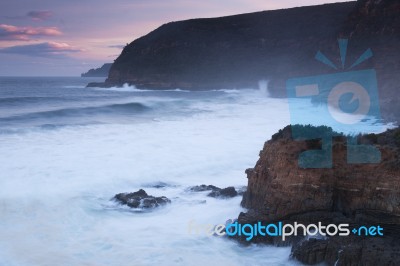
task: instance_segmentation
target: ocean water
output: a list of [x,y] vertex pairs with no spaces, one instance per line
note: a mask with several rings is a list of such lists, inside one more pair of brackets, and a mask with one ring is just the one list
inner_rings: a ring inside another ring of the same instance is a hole
[[[265,88],[258,90],[235,90],[192,92],[180,90],[158,91],[142,91],[128,86],[106,89],[84,87],[88,82],[100,79],[66,78],[10,78],[2,77],[0,84],[0,265],[12,266],[17,265],[273,265],[299,265],[289,258],[290,247],[282,248],[252,245],[245,248],[227,239],[189,231],[189,224],[203,225],[224,223],[245,210],[240,207],[241,196],[224,200],[207,197],[205,193],[189,193],[187,187],[209,183],[221,187],[231,186],[240,187],[247,184],[245,169],[254,166],[265,141],[281,128],[290,123],[288,100],[269,98]],[[137,212],[121,206],[110,200],[116,193],[136,191],[141,188],[153,196],[167,196],[173,203],[149,212]],[[162,188],[153,187],[161,182],[167,185]]]

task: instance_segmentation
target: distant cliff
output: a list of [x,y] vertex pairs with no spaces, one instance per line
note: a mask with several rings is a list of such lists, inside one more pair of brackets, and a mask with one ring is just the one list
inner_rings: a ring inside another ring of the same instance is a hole
[[90,69],[88,72],[84,73],[81,74],[81,77],[108,77],[110,69],[112,65],[112,63],[107,63],[102,66],[102,67],[94,69]]
[[316,51],[324,47],[325,43],[336,45],[336,36],[340,33],[341,26],[355,6],[355,2],[331,4],[244,14],[218,18],[196,19],[168,23],[142,37],[137,39],[124,48],[120,56],[115,60],[106,83],[114,85],[121,84],[126,82],[134,84],[138,87],[159,88],[210,89],[256,87],[259,80],[280,77],[285,73],[305,73],[304,69],[312,68],[319,71],[321,64],[313,60]]
[[[243,196],[242,205],[248,209],[247,213],[241,213],[238,219],[240,223],[275,223],[279,221],[292,224],[296,222],[306,224],[322,222],[323,225],[346,223],[353,227],[364,225],[379,225],[384,228],[384,237],[345,236],[319,237],[315,240],[302,238],[290,243],[296,243],[292,249],[292,256],[307,264],[314,264],[325,262],[329,265],[400,265],[400,129],[394,129],[377,135],[372,134],[359,137],[359,143],[375,145],[381,152],[382,156],[381,164],[347,164],[347,144],[344,137],[338,137],[334,139],[333,148],[333,167],[329,169],[303,169],[298,166],[298,157],[301,152],[312,149],[319,149],[322,144],[318,141],[294,141],[291,134],[293,126],[287,126],[265,143],[255,167],[247,170],[248,188]],[[253,239],[254,242],[283,244],[274,239],[259,236]],[[313,127],[303,127],[303,130],[318,130]]]
[[349,38],[348,64],[354,62],[366,49],[371,48],[374,56],[352,70],[374,68],[377,72],[378,84],[383,117],[392,120],[400,120],[400,107],[397,103],[400,96],[400,54],[398,50],[400,46],[400,0],[360,0],[356,2],[347,2],[260,12],[216,18],[196,19],[168,23],[127,45],[111,67],[107,80],[104,84],[94,84],[94,86],[112,86],[130,83],[138,87],[154,89],[179,88],[195,90],[233,88],[257,88],[259,80],[269,80],[269,90],[273,97],[286,97],[285,83],[288,78],[334,73],[339,70],[333,70],[314,59],[316,52],[320,50],[337,65],[340,65],[340,59],[337,38]]

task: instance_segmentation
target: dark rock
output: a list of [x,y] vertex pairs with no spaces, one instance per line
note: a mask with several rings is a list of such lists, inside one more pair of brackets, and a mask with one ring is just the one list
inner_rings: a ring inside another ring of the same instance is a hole
[[88,83],[86,87],[92,87],[105,88],[118,87],[122,87],[126,85],[131,86],[132,84],[126,82],[116,83],[110,83],[106,81],[102,82],[92,82]]
[[97,87],[101,88],[105,87],[105,83],[103,82],[92,82],[88,83],[86,87]]
[[189,190],[195,192],[212,191],[206,196],[217,198],[230,198],[239,195],[235,188],[233,187],[229,187],[222,189],[218,187],[211,185],[206,185],[202,184],[204,185],[190,187]]
[[311,264],[311,265],[320,263],[325,261],[325,256],[328,243],[328,240],[323,240],[311,239],[307,241],[302,241],[292,247],[292,252],[291,256],[295,258],[301,262],[307,264]]
[[[372,143],[381,153],[381,162],[374,164],[348,164],[347,159],[347,142],[344,136],[334,137],[332,147],[333,168],[320,169],[316,168],[301,168],[298,164],[299,153],[317,147],[306,140],[293,140],[291,134],[292,126],[288,126],[273,136],[273,138],[265,143],[255,167],[247,170],[248,186],[242,200],[242,206],[248,209],[247,213],[241,213],[238,218],[240,224],[262,222],[263,224],[274,223],[281,221],[285,224],[297,222],[305,225],[323,223],[321,225],[346,223],[351,228],[362,226],[380,225],[384,230],[384,235],[379,237],[347,236],[334,236],[324,239],[301,240],[297,237],[288,238],[284,243],[277,237],[254,237],[250,242],[280,245],[293,244],[292,256],[306,264],[326,263],[330,265],[400,265],[400,176],[399,171],[400,143],[400,127],[378,134],[361,135],[357,137],[360,143]],[[333,134],[329,128],[305,126],[295,128],[309,132],[313,130],[319,134]],[[246,242],[243,237],[236,237],[239,241]]]
[[241,196],[247,191],[247,186],[242,186],[244,187],[239,187],[237,190],[237,194]]
[[170,200],[167,198],[163,196],[161,197],[150,197],[144,198],[141,202],[141,206],[139,207],[146,208],[153,208],[158,206],[163,205],[167,203],[170,203]]
[[291,258],[292,257],[307,265],[313,265],[324,262],[330,265],[399,265],[400,257],[400,244],[397,240],[390,237],[384,238],[367,238],[361,239],[351,236],[347,237],[332,237],[328,239],[312,239],[300,241],[292,246]]
[[149,195],[142,189],[139,190],[139,191],[131,193],[120,193],[116,195],[112,198],[121,204],[126,205],[132,208],[137,208],[148,209],[157,207],[171,202],[169,199],[163,196],[161,197],[156,197]]
[[102,67],[94,69],[90,69],[88,72],[84,73],[81,74],[81,77],[107,77],[109,73],[109,71],[112,65],[112,63],[107,63],[102,66]]
[[221,189],[217,187],[212,185],[208,185],[202,184],[202,185],[190,187],[189,190],[195,192],[211,191],[217,191],[221,190]]
[[222,198],[229,198],[237,196],[238,194],[235,188],[233,187],[229,187],[215,191],[210,192],[208,195],[209,197]]

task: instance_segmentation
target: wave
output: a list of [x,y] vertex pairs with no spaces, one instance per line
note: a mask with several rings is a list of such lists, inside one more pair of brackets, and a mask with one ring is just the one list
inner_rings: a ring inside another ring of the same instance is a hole
[[183,92],[187,93],[194,92],[221,92],[229,94],[234,94],[257,91],[255,92],[263,91],[267,91],[267,88],[262,89],[264,88],[257,89],[251,88],[229,89],[220,89],[198,90],[189,90],[177,88],[175,89],[138,89],[136,86],[125,83],[122,87],[111,87],[107,88],[95,87],[89,87],[89,89],[104,91],[126,92]]
[[230,93],[236,93],[234,94],[242,92],[241,90],[237,89],[222,89],[221,91],[229,94]]
[[242,88],[238,89],[213,89],[208,91],[217,92],[221,92],[229,94],[236,94],[243,93],[243,94],[251,92],[256,92],[260,91],[258,89],[250,88]]
[[104,91],[108,91],[125,92],[136,92],[145,91],[143,90],[137,89],[136,87],[132,85],[125,84],[121,87],[114,87],[106,88],[96,87],[92,87],[89,89]]
[[[0,135],[11,135],[16,134],[20,135],[34,133],[42,133],[45,131],[52,131],[67,128],[75,129],[75,130],[80,127],[85,127],[89,125],[101,125],[105,124],[97,121],[91,121],[93,122],[89,122],[79,123],[80,122],[72,123],[46,123],[42,124],[40,123],[36,125],[28,127],[19,127],[21,126],[13,127],[0,127]],[[0,121],[2,120],[1,118]]]
[[64,99],[56,97],[43,97],[37,96],[39,97],[10,97],[0,98],[0,103],[1,105],[6,104],[25,103],[34,103],[39,102],[45,100],[64,100]]
[[100,106],[96,106],[73,108],[66,108],[62,109],[45,111],[35,112],[19,115],[12,116],[8,117],[0,118],[0,121],[4,121],[25,120],[43,118],[51,118],[74,117],[91,116],[101,114],[132,114],[139,113],[151,110],[152,108],[148,106],[141,103],[133,102],[128,103],[118,104],[112,104]]
[[178,89],[139,89],[134,86],[135,85],[130,85],[126,83],[121,87],[115,87],[105,88],[95,87],[89,88],[95,90],[107,91],[126,92],[159,92],[157,91],[166,92],[192,92],[189,90],[185,90],[177,88]]
[[63,88],[70,89],[83,89],[87,86],[81,85],[65,85],[67,86],[62,86]]

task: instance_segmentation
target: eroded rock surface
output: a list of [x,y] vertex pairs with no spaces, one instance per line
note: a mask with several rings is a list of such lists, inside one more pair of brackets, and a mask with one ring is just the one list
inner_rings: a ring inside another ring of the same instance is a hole
[[[372,134],[358,137],[359,143],[372,144],[380,150],[382,158],[381,162],[377,164],[348,164],[347,159],[347,145],[345,137],[338,137],[334,138],[332,149],[333,155],[333,167],[328,169],[304,169],[299,167],[298,158],[300,153],[307,150],[321,148],[320,140],[306,140],[296,141],[291,138],[291,127],[288,126],[273,136],[271,140],[266,142],[255,167],[247,170],[248,188],[243,196],[242,205],[250,210],[246,213],[241,213],[238,219],[239,223],[255,223],[259,221],[266,223],[275,223],[279,221],[286,223],[292,223],[296,221],[305,224],[316,223],[331,224],[347,223],[351,226],[372,225],[381,225],[384,229],[384,237],[330,237],[326,239],[303,241],[302,238],[290,239],[284,244],[276,238],[256,237],[251,241],[261,243],[273,243],[278,245],[296,243],[293,247],[293,256],[302,262],[308,264],[323,262],[333,265],[337,261],[341,262],[336,265],[400,265],[400,151],[400,129],[395,129],[379,134]],[[377,263],[381,257],[384,264]]]
[[130,207],[133,208],[150,209],[158,207],[162,205],[164,205],[171,202],[168,198],[163,196],[159,197],[155,197],[147,194],[143,189],[141,189],[136,192],[130,193],[120,193],[116,195],[115,195],[113,199],[122,204]]

